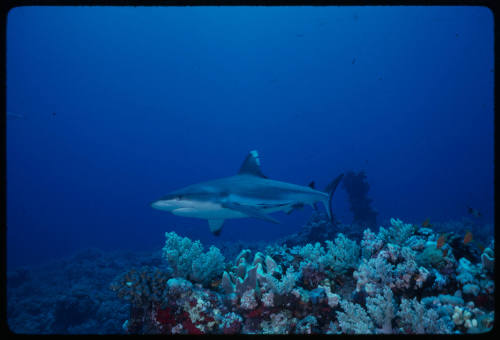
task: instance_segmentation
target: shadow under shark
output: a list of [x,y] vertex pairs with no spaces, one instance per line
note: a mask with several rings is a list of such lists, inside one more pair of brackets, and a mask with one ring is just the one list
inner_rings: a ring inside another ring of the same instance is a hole
[[308,187],[269,179],[261,172],[258,152],[254,150],[249,153],[242,165],[237,175],[194,184],[172,192],[161,198],[151,203],[152,208],[169,211],[175,215],[196,218],[207,219],[212,233],[216,235],[220,234],[224,221],[231,218],[244,218],[251,217],[275,223],[281,223],[268,214],[279,211],[283,211],[289,214],[295,209],[302,208],[306,203],[315,208],[315,202],[323,202],[331,222],[333,223],[333,217],[331,205],[332,197],[344,174],[341,174],[336,178],[325,188],[325,192],[314,189],[314,181]]

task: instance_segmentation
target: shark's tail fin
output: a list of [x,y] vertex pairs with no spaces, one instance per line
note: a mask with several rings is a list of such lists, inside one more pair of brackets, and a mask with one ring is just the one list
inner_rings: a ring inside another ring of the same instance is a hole
[[331,223],[333,224],[333,218],[332,207],[331,203],[333,195],[338,185],[342,179],[344,175],[343,173],[342,173],[329,184],[325,189],[325,190],[328,194],[328,201],[325,201],[324,203]]

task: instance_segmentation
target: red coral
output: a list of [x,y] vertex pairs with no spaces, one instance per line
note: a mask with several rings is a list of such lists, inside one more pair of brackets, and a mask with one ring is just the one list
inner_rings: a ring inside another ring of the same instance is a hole
[[329,307],[324,306],[319,309],[324,313],[327,313],[331,311],[331,308]]
[[259,306],[259,307],[249,312],[247,315],[248,318],[256,318],[260,317],[263,312],[264,309],[263,306]]
[[177,324],[171,308],[168,307],[164,309],[158,309],[156,315],[156,319],[160,324],[165,325],[173,325]]
[[479,294],[473,299],[475,306],[483,308],[494,308],[494,300],[493,295],[487,294]]
[[317,287],[323,280],[326,276],[326,274],[320,270],[316,270],[311,263],[309,263],[304,267],[302,269],[302,273],[303,283],[305,287],[306,288],[311,290],[317,288]]
[[196,327],[193,323],[190,318],[186,318],[182,323],[183,327],[187,330],[188,334],[203,334],[203,332]]
[[223,333],[226,334],[236,334],[240,332],[241,326],[241,322],[238,320],[233,320],[230,324],[225,326],[223,329]]
[[206,313],[200,313],[201,316],[203,316],[203,321],[206,323],[213,321],[215,321],[215,319],[211,316]]

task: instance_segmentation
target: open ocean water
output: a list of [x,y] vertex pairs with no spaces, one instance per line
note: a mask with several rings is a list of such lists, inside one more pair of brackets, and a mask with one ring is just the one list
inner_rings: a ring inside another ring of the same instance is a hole
[[[335,6],[325,7],[40,7],[12,8],[7,17],[6,203],[7,287],[7,325],[14,333],[348,333],[472,333],[490,331],[494,321],[494,96],[494,24],[492,12],[486,7]],[[201,182],[237,175],[246,157],[255,149],[264,178],[252,173],[255,178],[291,183],[320,191],[344,173],[331,199],[333,220],[321,202],[314,208],[281,187],[273,189],[251,178],[242,193],[232,184],[187,198],[187,204],[207,203],[244,214],[246,218],[226,218],[218,235],[211,233],[207,219],[187,217],[152,208],[151,203],[175,190]],[[272,207],[292,207],[290,212],[266,210]],[[253,200],[241,198],[250,191]]]

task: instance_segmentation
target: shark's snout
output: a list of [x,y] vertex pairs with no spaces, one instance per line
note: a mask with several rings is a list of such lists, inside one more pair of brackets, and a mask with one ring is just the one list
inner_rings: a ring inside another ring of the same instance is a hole
[[152,208],[158,209],[159,207],[159,201],[152,201],[150,204]]
[[173,200],[158,200],[151,202],[151,207],[160,210],[169,211],[174,210],[178,206],[171,201]]

